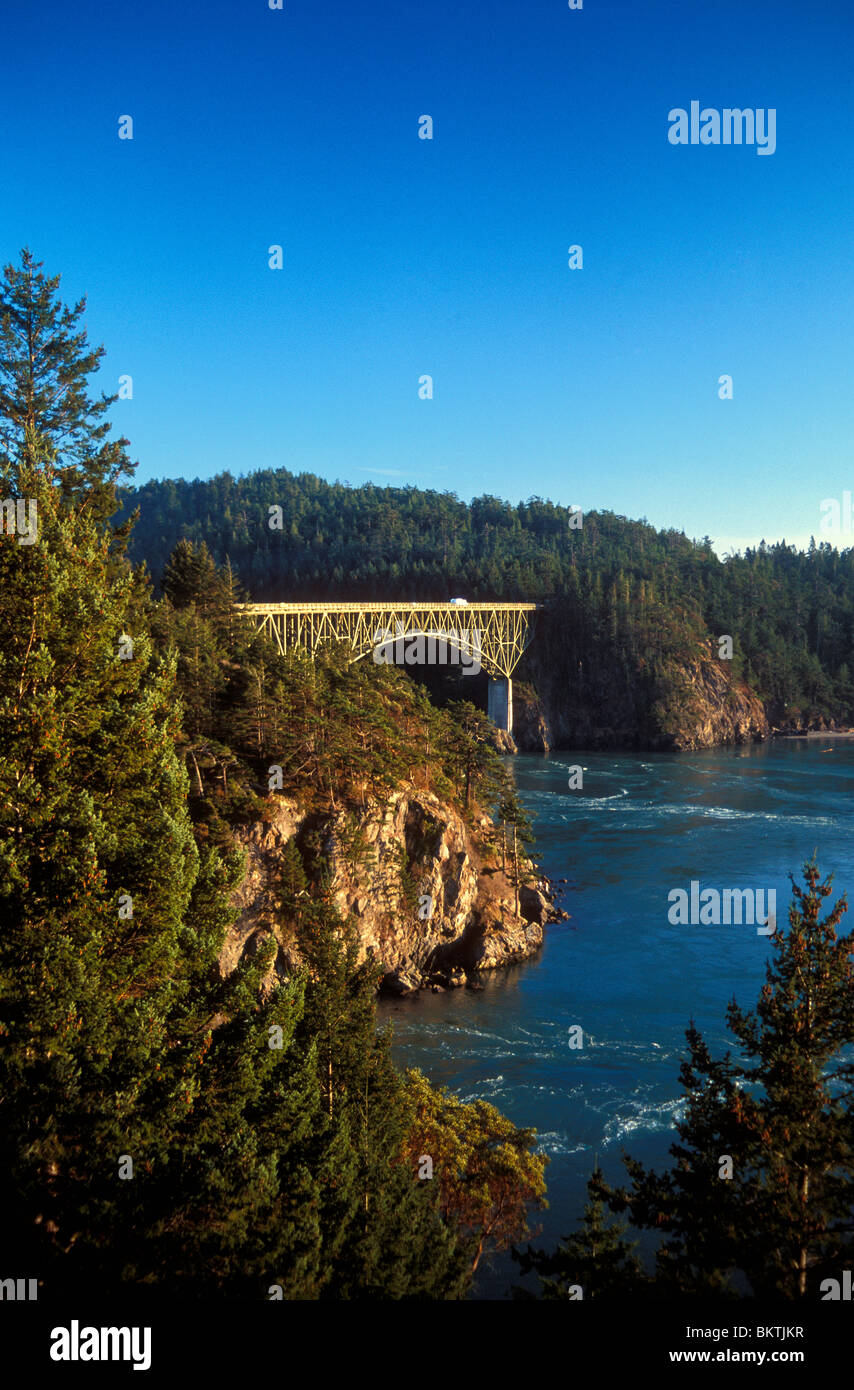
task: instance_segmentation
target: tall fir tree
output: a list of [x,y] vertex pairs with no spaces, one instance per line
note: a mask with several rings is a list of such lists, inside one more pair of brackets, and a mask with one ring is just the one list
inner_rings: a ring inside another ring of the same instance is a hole
[[[7,637],[0,658],[0,736],[7,755],[0,767],[0,1032],[0,1090],[4,1096],[0,1165],[8,1201],[4,1249],[19,1267],[38,1266],[49,1296],[76,1286],[106,1291],[126,1280],[144,1287],[177,1288],[191,1297],[211,1288],[259,1296],[265,1277],[296,1295],[319,1287],[318,1197],[308,1163],[310,1133],[321,1099],[305,1043],[293,1046],[302,997],[298,980],[259,1001],[264,961],[248,962],[224,982],[214,967],[232,911],[226,904],[241,867],[197,846],[186,808],[187,777],[174,748],[180,712],[175,700],[174,663],[155,658],[148,633],[131,622],[136,581],[128,568],[116,575],[108,534],[85,509],[68,509],[46,469],[27,478],[40,518],[39,544],[20,547],[13,536],[0,537],[0,612]],[[46,447],[31,441],[30,459]]]
[[514,891],[515,915],[519,917],[519,905],[520,889],[529,870],[530,848],[533,843],[533,830],[531,821],[520,801],[513,782],[508,775],[503,783],[497,810],[497,814],[502,830],[502,871],[506,873],[509,861],[509,875]]
[[19,495],[27,495],[20,471],[34,465],[33,447],[48,446],[39,456],[38,464],[58,486],[63,503],[82,505],[98,520],[113,515],[117,508],[116,487],[121,480],[133,471],[126,453],[127,438],[110,439],[111,426],[105,416],[119,395],[90,396],[88,378],[99,368],[105,348],[90,349],[81,321],[86,307],[85,297],[71,308],[58,298],[60,276],[46,277],[42,266],[25,247],[19,266],[6,264],[0,284],[0,478]]
[[467,812],[478,799],[491,801],[505,784],[504,772],[493,746],[495,734],[494,726],[486,714],[468,701],[453,701],[447,707],[445,725],[446,762],[455,782],[462,783],[462,802]]
[[420,1181],[407,1157],[407,1142],[414,1116],[411,1101],[390,1057],[390,1034],[376,1029],[376,987],[381,970],[369,955],[360,960],[360,947],[351,921],[340,918],[331,906],[315,905],[303,925],[300,940],[309,975],[300,1032],[314,1052],[323,1100],[324,1125],[315,1132],[315,1141],[324,1156],[317,1169],[327,1175],[322,1191],[321,1224],[326,1271],[325,1298],[450,1298],[462,1296],[468,1283],[465,1242],[454,1221],[442,1221],[435,1186]]
[[835,931],[848,905],[844,896],[821,918],[822,905],[832,892],[832,879],[822,881],[815,859],[803,866],[804,888],[793,880],[788,932],[778,928],[772,939],[773,954],[756,1008],[745,1012],[733,1001],[726,1016],[744,1060],[714,1059],[696,1027],[688,1029],[689,1055],[680,1072],[688,1103],[672,1152],[676,1166],[660,1175],[626,1159],[632,1186],[608,1191],[612,1209],[629,1213],[633,1225],[665,1235],[656,1260],[659,1292],[735,1295],[746,1283],[756,1297],[815,1298],[820,1282],[854,1263],[851,1214],[854,1203],[854,1065],[849,1058],[854,1035],[854,938]]

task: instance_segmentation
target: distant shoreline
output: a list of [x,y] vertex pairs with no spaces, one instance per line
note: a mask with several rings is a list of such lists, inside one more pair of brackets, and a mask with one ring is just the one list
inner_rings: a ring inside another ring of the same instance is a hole
[[777,734],[774,736],[778,738],[799,739],[815,740],[824,739],[843,739],[854,738],[854,729],[849,729],[840,731],[810,731],[803,733],[783,733]]

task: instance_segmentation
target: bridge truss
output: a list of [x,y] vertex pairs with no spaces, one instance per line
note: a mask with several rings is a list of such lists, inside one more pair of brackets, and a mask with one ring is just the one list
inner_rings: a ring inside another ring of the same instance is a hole
[[494,680],[509,680],[532,635],[532,617],[538,606],[532,603],[470,603],[464,606],[445,603],[413,602],[409,603],[328,602],[322,603],[278,603],[237,605],[261,630],[271,636],[282,654],[298,649],[314,654],[324,642],[348,642],[357,661],[373,652],[379,641],[422,635],[455,648],[469,661],[476,651],[483,670]]

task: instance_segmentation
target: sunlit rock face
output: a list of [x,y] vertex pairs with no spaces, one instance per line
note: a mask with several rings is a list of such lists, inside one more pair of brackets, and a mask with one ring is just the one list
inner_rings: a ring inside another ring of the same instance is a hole
[[[266,983],[288,974],[300,964],[297,923],[292,912],[283,912],[277,885],[279,864],[287,842],[292,838],[325,861],[331,893],[340,913],[354,917],[364,953],[371,952],[384,969],[383,988],[402,995],[424,987],[454,988],[481,972],[524,959],[541,947],[544,923],[560,916],[541,888],[520,887],[518,916],[512,879],[502,869],[500,852],[489,846],[489,821],[483,821],[476,835],[457,811],[430,792],[405,785],[382,803],[372,802],[356,817],[341,811],[310,814],[282,796],[271,802],[270,818],[237,828],[235,834],[247,853],[245,874],[232,900],[238,915],[228,932],[219,963],[224,974],[233,970],[245,952],[253,953],[272,934],[279,946]],[[361,848],[353,850],[354,828],[360,832]]]
[[715,659],[714,651],[701,646],[695,655],[678,660],[672,656],[650,665],[641,657],[633,667],[610,660],[607,651],[589,662],[582,681],[572,687],[552,670],[541,652],[531,662],[534,686],[518,683],[514,699],[514,738],[521,752],[543,752],[553,748],[639,748],[662,751],[677,751],[747,743],[768,738],[772,731],[765,705],[748,685],[735,680],[727,662]]

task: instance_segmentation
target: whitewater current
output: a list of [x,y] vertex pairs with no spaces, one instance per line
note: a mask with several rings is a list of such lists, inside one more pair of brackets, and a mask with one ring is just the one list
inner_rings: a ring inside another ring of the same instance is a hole
[[[755,1004],[771,946],[753,925],[672,925],[667,894],[698,880],[702,888],[776,890],[779,921],[786,923],[793,874],[816,849],[819,865],[854,902],[854,839],[851,835],[854,739],[781,740],[765,745],[688,754],[567,753],[509,759],[521,799],[532,816],[541,868],[563,890],[559,902],[572,919],[547,927],[544,947],[534,960],[483,977],[483,992],[461,990],[380,1004],[380,1020],[393,1023],[395,1057],[467,1100],[489,1100],[519,1125],[537,1128],[539,1149],[548,1156],[549,1208],[538,1216],[538,1244],[550,1245],[573,1228],[585,1202],[585,1184],[597,1156],[610,1180],[624,1178],[621,1151],[663,1167],[683,1101],[678,1076],[688,1022],[694,1020],[716,1052],[735,1045],[725,1023],[726,1006],[734,996],[744,1008]],[[519,1281],[513,1261],[504,1255],[479,1276],[476,1294],[488,1298],[505,1297],[511,1283]],[[571,768],[583,768],[583,787],[570,790]],[[843,918],[843,930],[852,930],[854,919]]]

